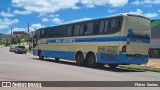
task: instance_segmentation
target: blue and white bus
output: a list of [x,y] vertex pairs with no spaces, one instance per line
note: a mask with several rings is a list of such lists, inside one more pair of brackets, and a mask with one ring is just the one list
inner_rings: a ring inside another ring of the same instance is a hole
[[108,17],[101,18],[88,20],[79,21],[77,22],[67,23],[60,25],[51,27],[43,28],[36,30],[35,37],[36,41],[35,42],[35,47],[33,51],[33,55],[39,56],[39,59],[44,59],[44,57],[48,57],[55,58],[55,60],[63,59],[70,60],[75,60],[78,65],[87,65],[91,67],[94,67],[98,65],[103,65],[107,64],[111,67],[116,67],[121,64],[146,64],[148,61],[148,53],[150,41],[150,19],[147,18],[143,16],[134,14],[124,14],[120,15],[116,15]]

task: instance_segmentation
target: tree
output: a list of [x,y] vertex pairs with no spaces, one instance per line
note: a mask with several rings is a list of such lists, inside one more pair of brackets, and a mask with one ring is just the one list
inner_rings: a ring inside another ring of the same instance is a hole
[[29,39],[30,35],[28,34],[23,34],[22,36],[21,34],[21,39],[24,39],[25,42],[29,41]]
[[17,36],[16,35],[17,42],[20,46],[21,41],[21,37]]
[[16,37],[12,37],[11,41],[13,45],[14,43],[14,45],[18,43],[18,42]]
[[10,46],[11,44],[11,42],[8,38],[6,41],[6,45],[4,46]]
[[0,39],[0,45],[2,45],[2,41]]

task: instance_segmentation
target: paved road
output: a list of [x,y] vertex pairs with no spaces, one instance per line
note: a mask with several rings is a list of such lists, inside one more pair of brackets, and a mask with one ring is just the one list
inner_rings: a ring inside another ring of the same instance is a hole
[[[63,61],[56,62],[52,59],[46,59],[42,61],[37,59],[39,57],[28,54],[16,54],[8,51],[9,48],[0,48],[0,81],[160,81],[160,73],[158,72],[141,71],[124,69],[125,68],[121,68],[114,70],[109,69],[108,67],[100,68],[93,69],[93,68],[82,67],[76,66],[75,62]],[[158,90],[160,88],[129,88],[125,87],[127,88],[112,88],[113,89],[118,90],[116,89],[125,90],[123,89],[129,90],[127,89],[135,90],[139,89],[144,90],[144,89],[153,90],[157,89]],[[77,89],[80,90],[85,89],[94,90],[101,89],[99,88],[68,88],[73,90]],[[56,90],[67,89],[65,88],[56,88]],[[111,86],[110,88],[100,88],[105,90],[107,89],[111,89]],[[32,90],[32,88],[28,88],[30,89]],[[1,87],[0,90],[2,89]]]

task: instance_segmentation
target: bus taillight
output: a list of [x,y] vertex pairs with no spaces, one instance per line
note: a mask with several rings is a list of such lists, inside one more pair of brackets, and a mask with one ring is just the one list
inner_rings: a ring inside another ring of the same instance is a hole
[[126,46],[123,46],[122,49],[122,53],[126,53]]

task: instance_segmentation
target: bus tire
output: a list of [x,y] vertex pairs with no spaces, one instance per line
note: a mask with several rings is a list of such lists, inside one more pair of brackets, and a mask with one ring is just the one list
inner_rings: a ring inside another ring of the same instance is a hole
[[106,64],[99,63],[98,62],[97,67],[103,68],[102,67],[106,66],[104,65]]
[[85,61],[84,57],[82,53],[77,53],[75,59],[76,59],[76,63],[80,66],[81,66],[85,65]]
[[39,60],[43,60],[44,58],[44,56],[42,56],[42,52],[40,50],[39,55]]
[[96,67],[97,65],[96,58],[94,53],[92,53],[88,55],[87,58],[87,65],[90,67]]
[[108,64],[108,65],[111,69],[115,69],[118,65],[119,64]]
[[55,58],[55,61],[59,61],[59,58]]

